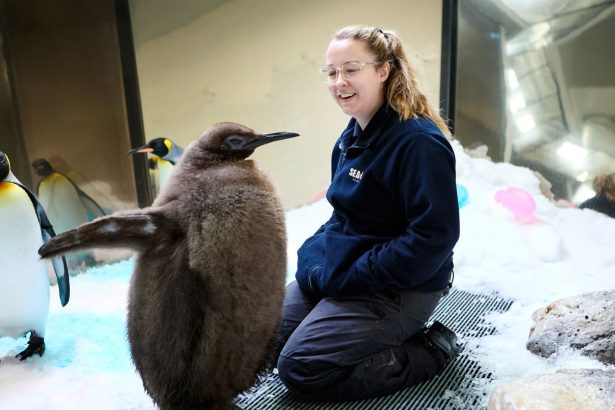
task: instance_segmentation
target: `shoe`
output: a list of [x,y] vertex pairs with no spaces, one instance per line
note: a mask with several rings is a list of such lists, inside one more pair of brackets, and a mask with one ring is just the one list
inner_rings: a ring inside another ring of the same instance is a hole
[[439,321],[434,321],[431,326],[424,330],[424,335],[429,347],[433,350],[435,348],[442,352],[447,360],[448,361],[452,360],[458,356],[460,351],[460,347],[457,342],[457,337],[455,333]]

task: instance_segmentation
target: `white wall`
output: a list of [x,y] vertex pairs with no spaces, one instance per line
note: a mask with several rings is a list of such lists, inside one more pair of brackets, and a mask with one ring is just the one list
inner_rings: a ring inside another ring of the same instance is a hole
[[327,187],[330,177],[330,148],[349,119],[332,101],[317,75],[317,68],[323,64],[325,50],[332,35],[337,29],[350,24],[367,24],[397,30],[422,75],[423,89],[434,104],[438,106],[442,1],[401,0],[363,1],[233,0],[226,2],[180,26],[156,36],[138,34],[156,24],[155,20],[168,21],[170,11],[146,0],[131,0],[135,38],[144,42],[135,44],[146,138],[166,136],[185,146],[206,128],[217,122],[230,121],[244,124],[260,132],[269,132],[286,130],[300,133],[301,137],[259,148],[253,157],[272,177],[278,186],[285,206],[291,208],[307,202],[312,196]]

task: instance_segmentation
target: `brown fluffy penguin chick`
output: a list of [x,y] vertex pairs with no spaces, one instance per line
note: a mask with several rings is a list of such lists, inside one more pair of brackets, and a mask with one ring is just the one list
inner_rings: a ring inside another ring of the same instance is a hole
[[239,393],[251,388],[273,349],[272,342],[280,320],[286,277],[286,239],[284,210],[272,184],[248,157],[258,145],[298,135],[293,133],[257,134],[252,130],[234,123],[220,123],[208,129],[186,149],[168,184],[149,208],[118,213],[98,219],[55,237],[42,246],[39,252],[45,258],[90,247],[129,247],[138,251],[129,292],[127,327],[132,357],[148,394],[162,409],[222,409]]

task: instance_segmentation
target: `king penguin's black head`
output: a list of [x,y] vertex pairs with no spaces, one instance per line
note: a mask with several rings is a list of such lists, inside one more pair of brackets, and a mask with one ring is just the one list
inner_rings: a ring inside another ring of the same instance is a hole
[[8,159],[8,157],[4,152],[0,151],[0,181],[3,181],[8,175],[10,171],[10,163]]
[[150,153],[164,159],[170,152],[172,148],[172,142],[170,139],[161,137],[150,140],[145,146],[135,148],[129,151],[129,154],[144,153]]
[[[260,134],[249,128],[239,124],[228,122],[222,122],[214,125],[203,132],[203,134],[188,147],[188,151],[193,151],[196,155],[206,155],[206,151],[223,159],[242,159],[246,158],[253,153],[256,148],[269,143],[298,136],[299,134],[291,132],[280,132],[265,134]],[[201,154],[195,153],[202,152]]]
[[33,170],[38,176],[43,177],[49,176],[54,171],[52,167],[47,160],[41,158],[33,161],[31,165]]

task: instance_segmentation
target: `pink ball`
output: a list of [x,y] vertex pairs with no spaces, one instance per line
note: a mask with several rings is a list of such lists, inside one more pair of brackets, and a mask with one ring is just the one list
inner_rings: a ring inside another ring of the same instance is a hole
[[496,202],[500,204],[512,212],[517,222],[522,223],[532,223],[535,219],[536,202],[530,193],[520,188],[511,187],[503,189],[496,192],[495,197]]

